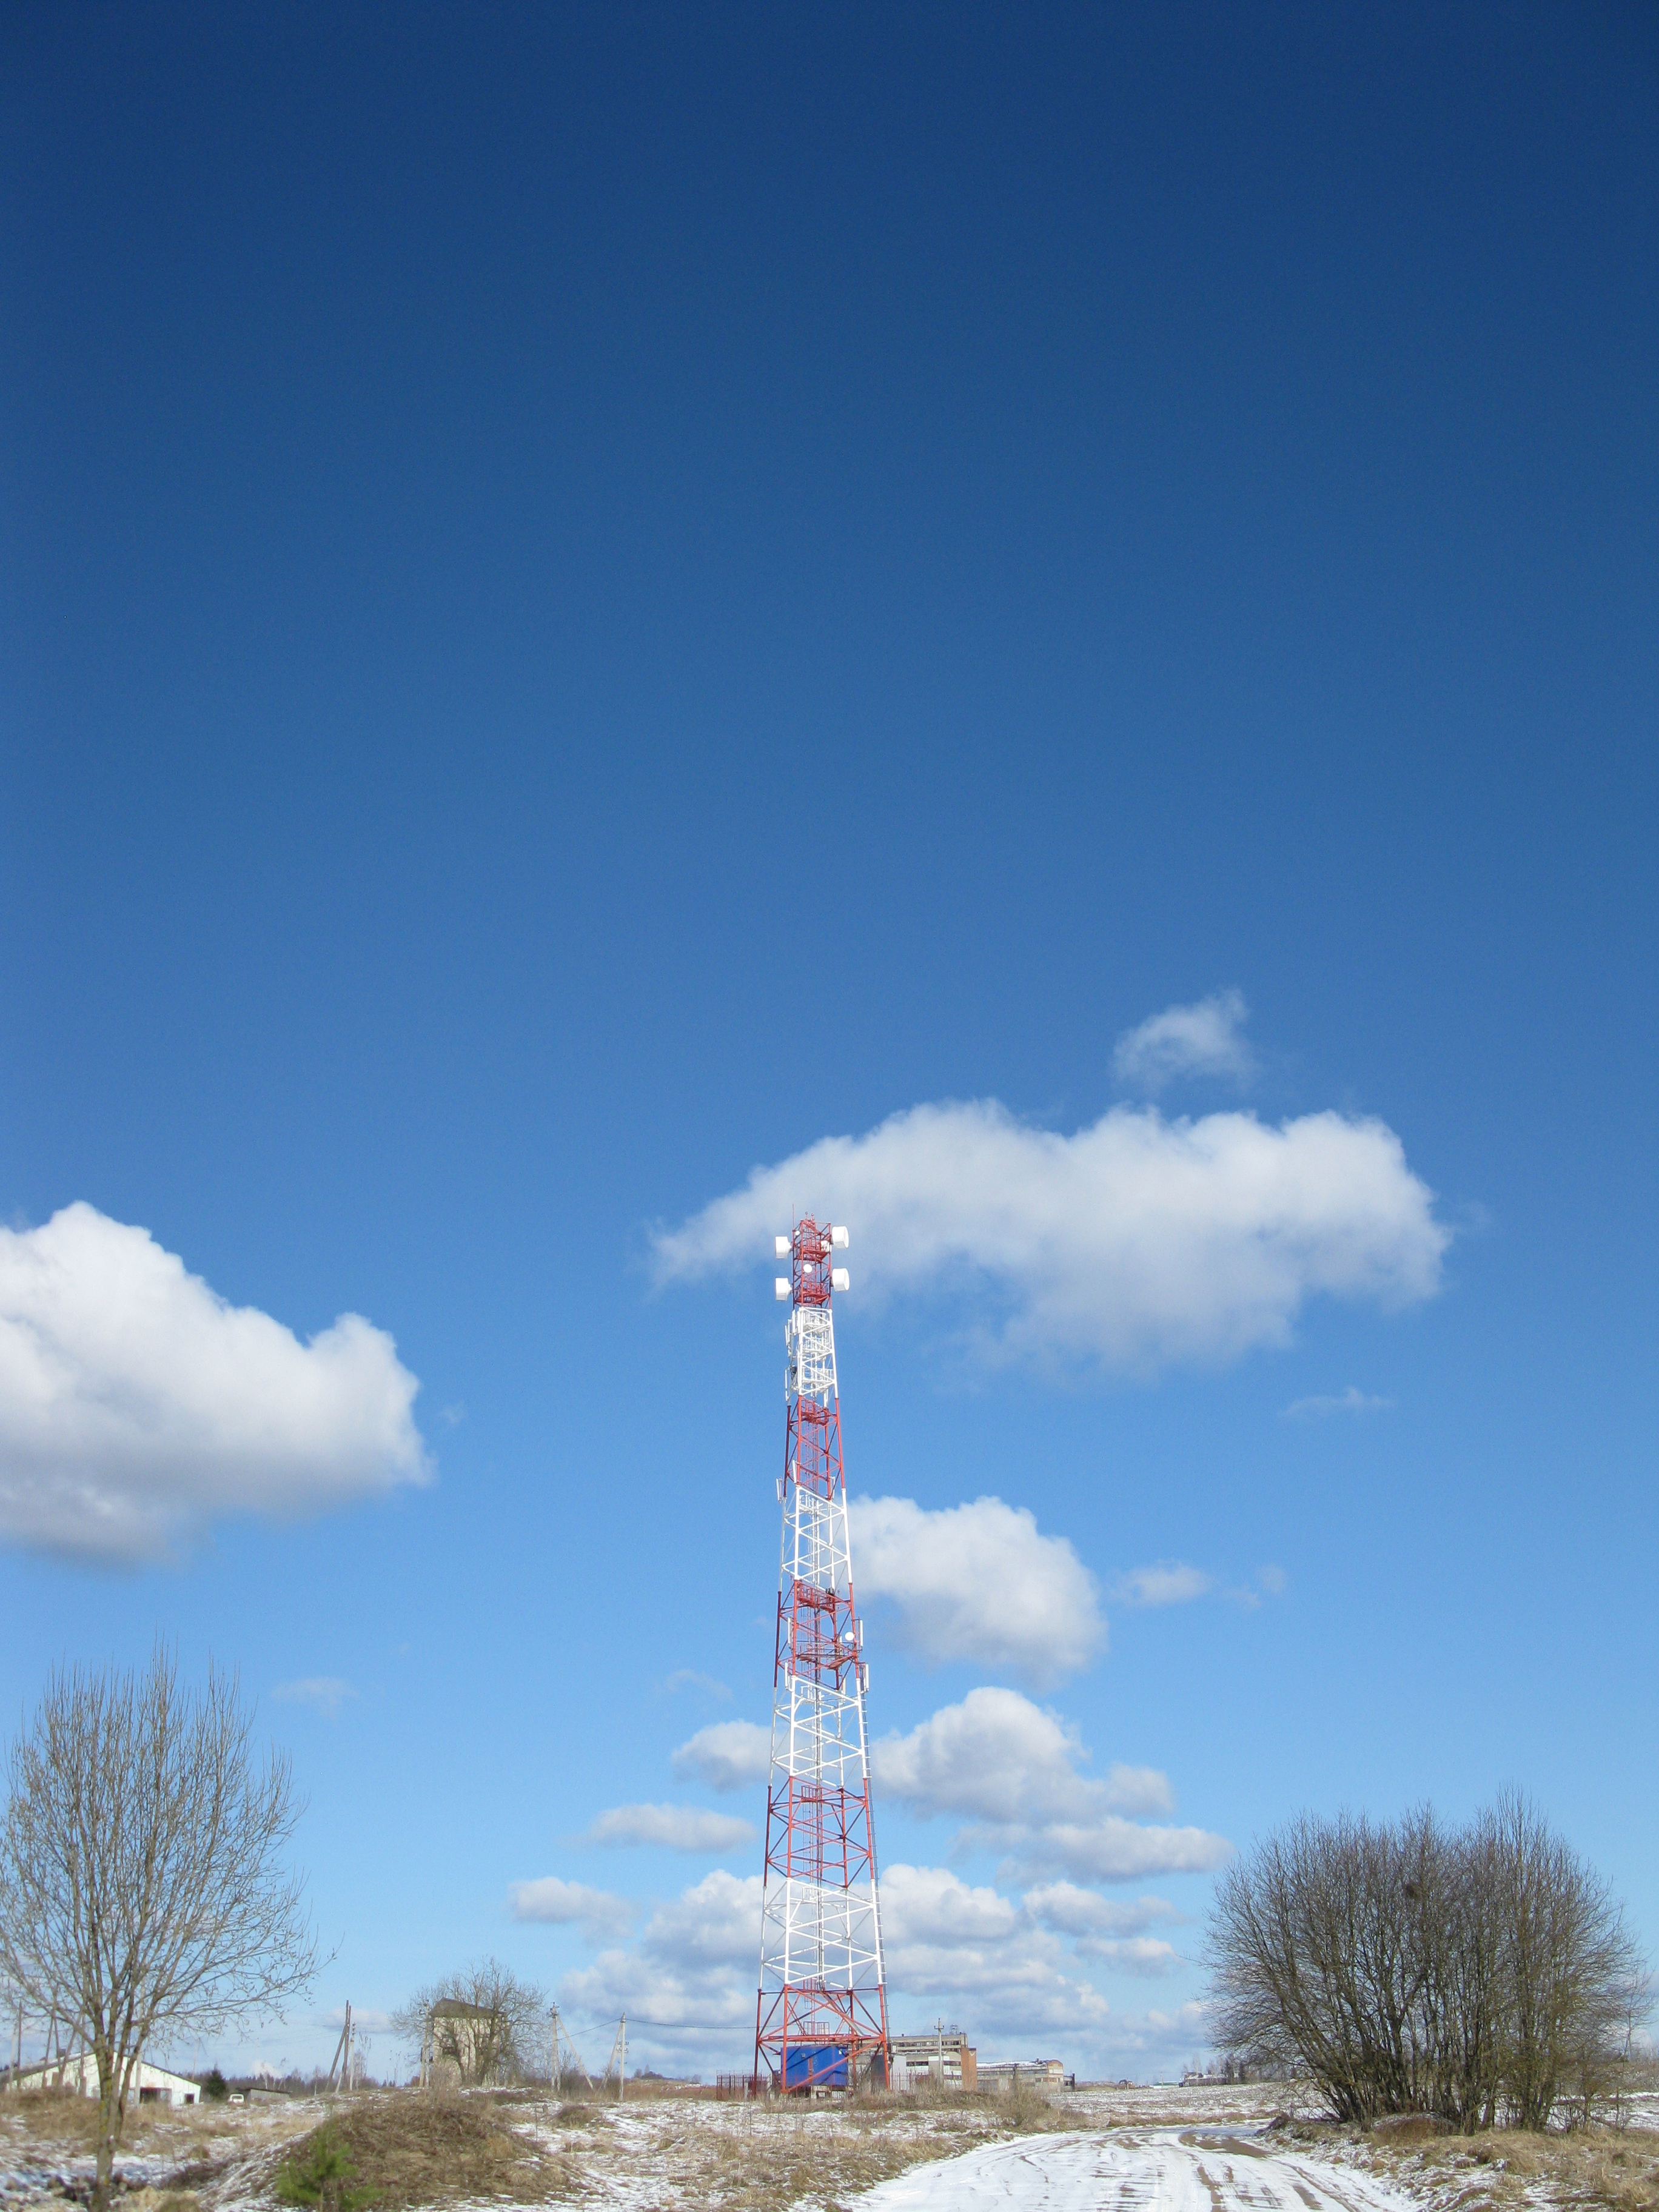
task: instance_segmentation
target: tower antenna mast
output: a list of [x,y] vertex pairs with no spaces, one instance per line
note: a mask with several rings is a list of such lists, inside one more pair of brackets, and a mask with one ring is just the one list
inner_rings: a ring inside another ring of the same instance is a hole
[[864,1708],[869,1678],[854,1599],[832,1315],[832,1294],[848,1289],[848,1273],[831,1256],[848,1246],[848,1231],[805,1217],[775,1247],[792,1271],[775,1280],[776,1297],[791,1306],[786,1329],[786,1468],[779,1486],[782,1521],[755,2067],[757,2081],[787,2093],[886,2086],[890,2057]]

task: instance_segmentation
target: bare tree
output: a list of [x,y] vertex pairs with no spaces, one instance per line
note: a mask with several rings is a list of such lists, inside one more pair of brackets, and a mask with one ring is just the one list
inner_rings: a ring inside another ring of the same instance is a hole
[[1519,2125],[1544,2127],[1558,2099],[1571,2086],[1583,2089],[1586,2118],[1613,2055],[1627,2037],[1626,2023],[1646,1979],[1638,1948],[1625,1928],[1622,1911],[1601,1880],[1549,1828],[1536,1808],[1518,1793],[1506,1793],[1492,1817],[1498,1875],[1508,1942],[1504,1960],[1508,2036],[1504,2069],[1507,2096]]
[[1417,1989],[1408,1888],[1415,1888],[1425,1838],[1415,1830],[1401,1836],[1346,1817],[1328,1825],[1304,1817],[1228,1870],[1218,1885],[1210,1933],[1212,1983],[1220,2003],[1220,2040],[1266,2068],[1301,2066],[1314,2073],[1340,2117],[1361,2123],[1411,2102],[1421,2057],[1411,2029]]
[[1543,2128],[1561,2098],[1576,2091],[1587,2117],[1649,2002],[1642,1959],[1605,1887],[1522,1798],[1511,1795],[1461,1832],[1446,1832],[1425,1809],[1391,1826],[1349,1819],[1297,1821],[1230,1869],[1218,1887],[1208,1939],[1221,2041],[1265,2065],[1295,2063],[1313,2074],[1340,2117],[1364,2124],[1385,2112],[1430,2112],[1470,2132],[1502,2115],[1518,2126]]
[[423,2049],[429,2041],[434,2064],[452,2071],[461,2087],[506,2082],[534,2069],[548,2021],[548,2001],[542,1990],[521,1981],[493,1956],[419,1990],[391,2016],[394,2032],[409,2045]]
[[95,2060],[100,2100],[94,2206],[107,2212],[111,2173],[139,2057],[188,2033],[215,2033],[235,2018],[270,2015],[309,1989],[317,1968],[315,1944],[302,1912],[303,1881],[278,1863],[300,1814],[285,1753],[256,1758],[237,1680],[211,1668],[202,1693],[180,1691],[173,1655],[159,1644],[145,1674],[64,1670],[53,1674],[33,1721],[9,1750],[8,1801],[0,1826],[0,1966],[38,2011],[70,2023]]

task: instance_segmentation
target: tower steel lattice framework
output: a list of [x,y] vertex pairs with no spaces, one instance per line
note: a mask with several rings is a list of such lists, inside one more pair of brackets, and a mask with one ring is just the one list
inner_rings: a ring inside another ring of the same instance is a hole
[[782,1521],[755,2068],[757,2082],[788,2092],[884,2083],[889,2076],[889,2045],[864,1709],[869,1678],[853,1592],[832,1314],[832,1294],[848,1282],[831,1255],[848,1244],[848,1231],[805,1218],[777,1243],[778,1258],[790,1257],[791,1276],[777,1279],[777,1297],[791,1303],[786,1330],[786,1464],[779,1486]]

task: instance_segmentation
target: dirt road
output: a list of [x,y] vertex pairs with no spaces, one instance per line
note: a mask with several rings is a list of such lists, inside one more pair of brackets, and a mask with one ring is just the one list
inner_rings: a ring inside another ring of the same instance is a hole
[[984,2146],[959,2157],[919,2167],[879,2185],[857,2200],[860,2212],[1409,2212],[1413,2200],[1367,2176],[1271,2146],[1267,2138],[1221,2128],[1173,2128],[1025,2136]]

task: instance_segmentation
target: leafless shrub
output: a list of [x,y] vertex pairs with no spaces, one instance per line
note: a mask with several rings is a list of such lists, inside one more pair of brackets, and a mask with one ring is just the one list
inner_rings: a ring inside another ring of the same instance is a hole
[[211,1668],[203,1693],[181,1692],[173,1656],[159,1645],[145,1674],[69,1670],[53,1674],[33,1722],[9,1751],[8,1802],[0,1826],[0,1969],[39,2014],[70,2023],[95,2060],[99,2083],[95,2207],[105,2212],[134,2070],[140,2056],[185,2034],[217,2033],[234,2019],[274,2014],[314,1979],[316,1949],[301,1911],[303,1881],[278,1863],[299,1814],[287,1758],[273,1753],[258,1763],[236,1679]]
[[1511,1793],[1462,1831],[1446,1831],[1426,1808],[1393,1824],[1303,1817],[1233,1866],[1219,1883],[1209,1933],[1209,1960],[1221,2040],[1266,2066],[1300,2065],[1313,2075],[1340,2118],[1367,2124],[1383,2113],[1428,2112],[1468,2133],[1500,2118],[1536,2130],[1575,2099],[1584,2119],[1612,2094],[1650,2000],[1642,1959],[1607,1887],[1522,1796]]

